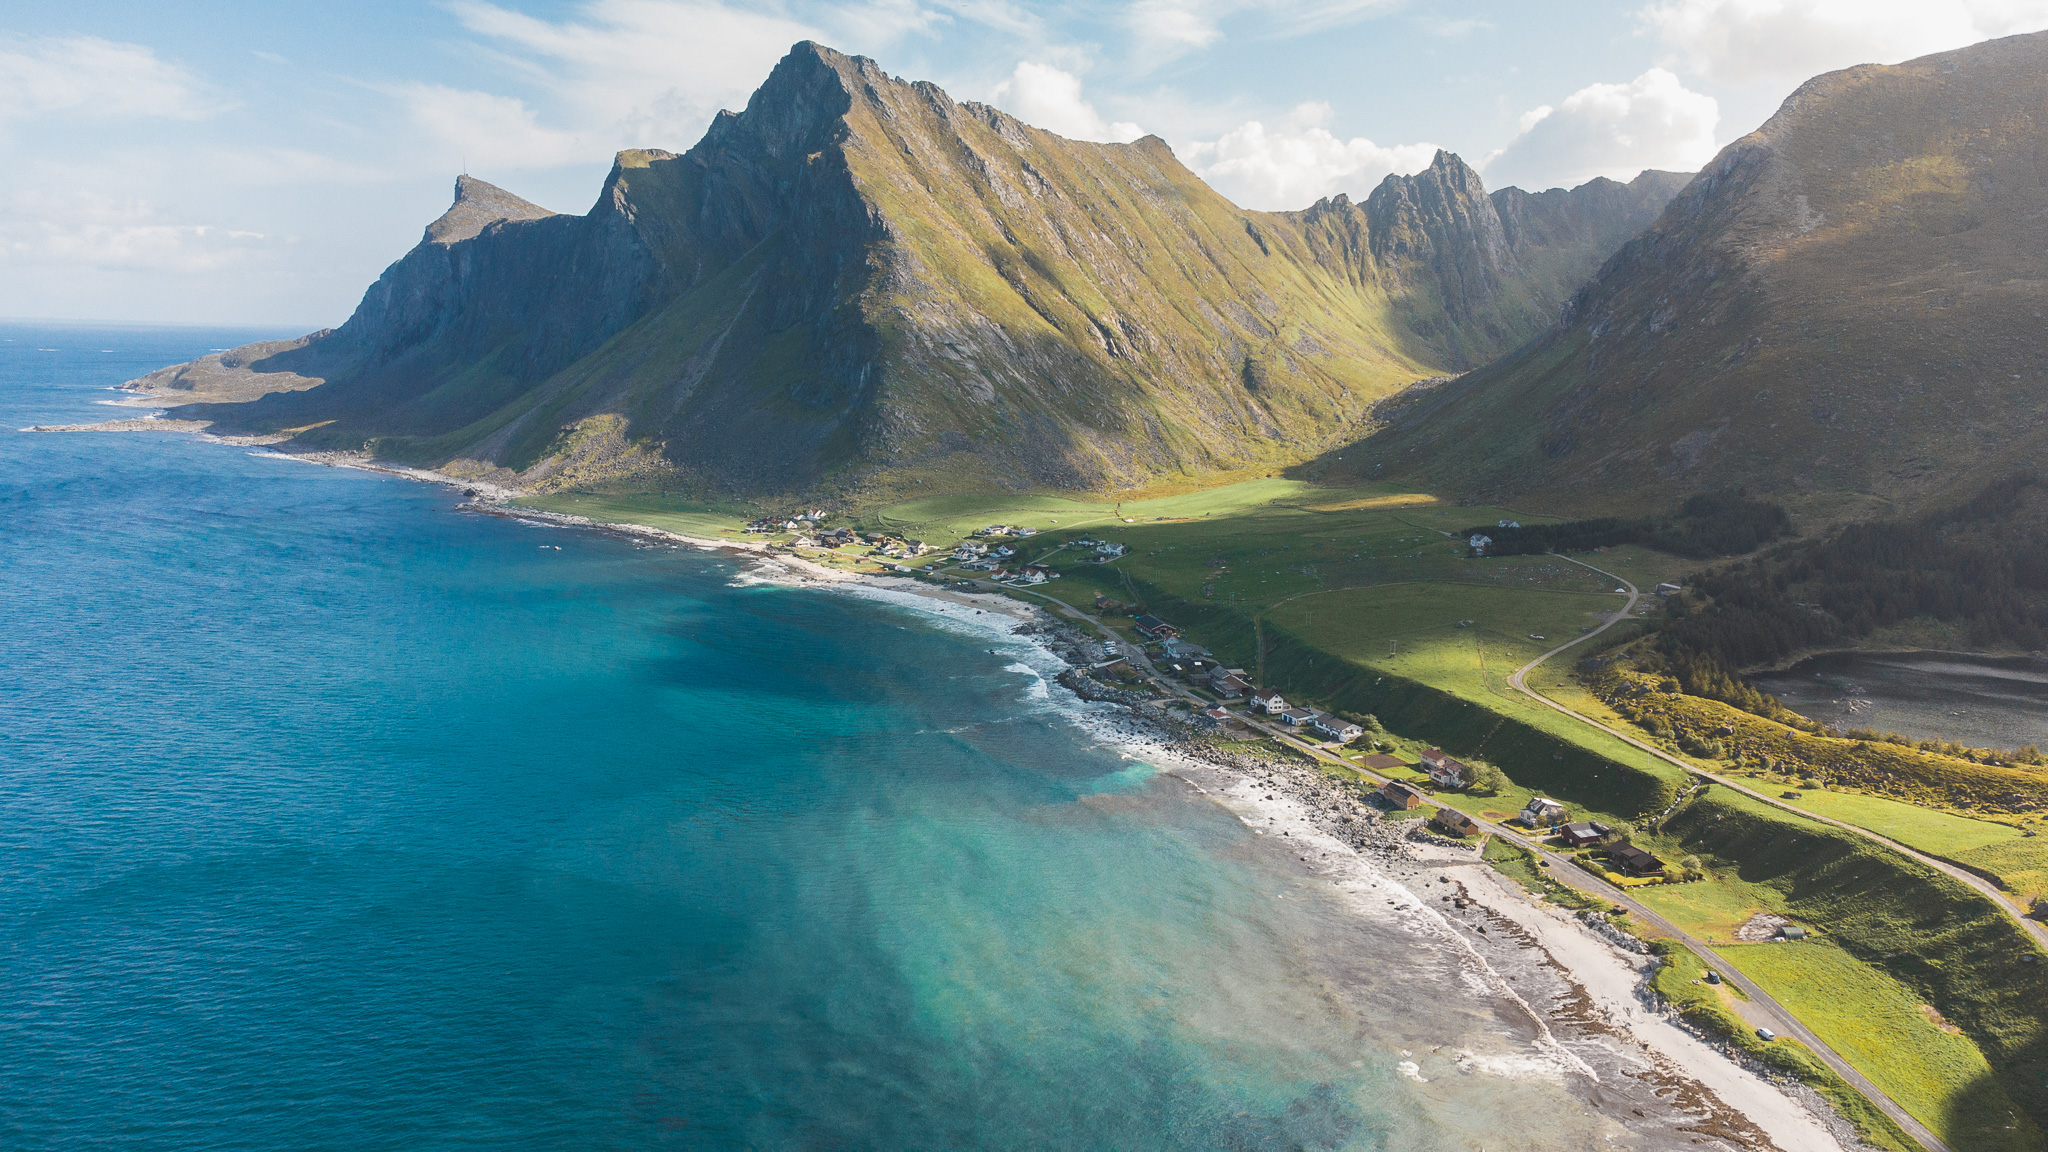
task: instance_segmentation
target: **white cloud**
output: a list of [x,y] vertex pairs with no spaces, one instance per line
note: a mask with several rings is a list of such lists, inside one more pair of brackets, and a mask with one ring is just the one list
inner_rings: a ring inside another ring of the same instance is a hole
[[192,120],[204,118],[219,110],[219,104],[207,98],[199,80],[183,68],[161,60],[147,47],[90,37],[0,40],[0,118],[18,118],[33,114],[67,112],[107,118],[152,117]]
[[[693,144],[717,109],[740,106],[795,41],[824,38],[816,28],[772,13],[748,11],[715,3],[681,3],[668,0],[592,0],[567,21],[551,22],[479,0],[459,0],[450,8],[465,28],[484,39],[508,76],[522,79],[546,95],[547,122],[526,99],[418,83],[396,89],[414,119],[444,152],[454,148],[508,167],[535,167],[603,159],[622,147],[651,146],[682,150]],[[870,35],[879,26],[906,27],[923,18],[913,5],[887,1],[841,10],[845,19],[866,21]]]
[[617,148],[591,135],[543,127],[534,111],[517,98],[427,84],[412,84],[396,90],[421,134],[447,155],[442,159],[483,168],[510,169],[549,167],[608,154]]
[[1674,73],[1654,67],[1626,84],[1593,84],[1573,93],[1554,107],[1542,106],[1523,114],[1518,135],[1483,165],[1489,187],[1516,185],[1532,190],[1575,185],[1598,176],[1627,180],[1647,168],[1689,171],[1704,165],[1717,151],[1714,132],[1720,116],[1715,98],[1688,90]]
[[1156,54],[1173,55],[1186,50],[1206,47],[1220,37],[1221,33],[1206,5],[1175,0],[1140,0],[1126,12],[1125,24],[1143,47]]
[[1030,124],[1072,139],[1111,142],[1128,142],[1144,134],[1136,123],[1107,121],[1084,99],[1080,78],[1047,64],[1020,61],[1010,78],[998,85],[991,94],[991,102]]
[[1269,130],[1261,121],[1250,121],[1210,142],[1195,142],[1181,150],[1184,162],[1227,197],[1245,207],[1270,210],[1298,209],[1340,191],[1362,198],[1388,174],[1410,174],[1428,166],[1438,147],[1429,143],[1383,146],[1361,137],[1343,141],[1323,126],[1331,115],[1328,104],[1312,103],[1298,106],[1278,130]]
[[58,265],[71,275],[81,268],[104,272],[137,271],[194,275],[230,268],[271,252],[279,246],[273,239],[258,233],[167,220],[147,201],[77,193],[58,195],[30,192],[12,197],[0,215],[0,264],[15,266]]
[[1996,37],[2048,27],[2048,0],[1665,0],[1639,10],[1638,20],[1674,51],[1687,70],[1725,83],[1773,82],[1790,86],[1819,73],[1865,63],[1891,63]]

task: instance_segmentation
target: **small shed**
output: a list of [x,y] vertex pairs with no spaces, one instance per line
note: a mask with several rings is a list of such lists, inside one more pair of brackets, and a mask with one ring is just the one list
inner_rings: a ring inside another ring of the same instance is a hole
[[1802,926],[1794,924],[1787,924],[1779,927],[1777,934],[1779,938],[1786,940],[1803,940],[1808,936],[1807,929]]
[[1314,710],[1301,707],[1291,707],[1281,710],[1278,714],[1281,720],[1291,726],[1300,726],[1311,723],[1319,716]]

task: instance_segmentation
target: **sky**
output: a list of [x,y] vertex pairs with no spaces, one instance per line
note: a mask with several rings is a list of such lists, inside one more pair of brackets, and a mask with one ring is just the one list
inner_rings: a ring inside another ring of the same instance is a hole
[[1014,0],[781,0],[448,0],[439,3],[74,0],[59,4],[0,3],[0,318],[327,327],[344,321],[368,286],[448,204],[454,176],[465,170],[557,211],[587,212],[619,148],[688,150],[719,108],[738,109],[792,43],[811,38],[1071,137],[1119,142],[1154,133],[1223,194],[1248,208],[1293,210],[1342,191],[1360,199],[1388,174],[1415,172],[1444,147],[1480,169],[1488,188],[1572,186],[1599,175],[1626,180],[1646,167],[1690,171],[1757,126],[1807,77],[1860,63],[1889,63],[2002,35],[2048,29],[2048,0],[1442,0],[1107,0],[1031,3]]

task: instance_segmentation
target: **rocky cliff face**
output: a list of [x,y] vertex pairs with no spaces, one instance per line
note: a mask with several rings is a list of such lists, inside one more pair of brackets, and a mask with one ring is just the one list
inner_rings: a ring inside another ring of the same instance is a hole
[[508,470],[537,485],[659,482],[762,492],[893,471],[933,482],[1101,488],[1299,460],[1344,439],[1377,400],[1415,378],[1471,366],[1521,343],[1557,313],[1572,267],[1589,267],[1661,206],[1657,180],[1499,200],[1453,155],[1414,177],[1391,178],[1360,206],[1340,198],[1299,213],[1248,213],[1218,197],[1153,137],[1125,146],[1070,141],[812,44],[786,56],[740,114],[722,113],[689,153],[623,152],[589,214],[560,217],[466,177],[449,212],[373,286],[347,324],[248,365],[251,376],[325,381],[315,388],[185,412],[247,427],[302,430],[301,445],[370,446],[383,455],[477,471]]
[[[1655,225],[1620,248],[1542,339],[1411,406],[1397,424],[1363,447],[1372,462],[1479,498],[1505,496],[1562,509],[1665,507],[1685,492],[1737,484],[1783,500],[1818,520],[1885,514],[1952,498],[2038,457],[2048,442],[2048,351],[2041,341],[2048,291],[2048,33],[2003,39],[1894,66],[1865,66],[1822,76],[1801,87],[1764,127],[1729,146],[1667,206]],[[1534,211],[1502,212],[1511,235],[1538,227]]]

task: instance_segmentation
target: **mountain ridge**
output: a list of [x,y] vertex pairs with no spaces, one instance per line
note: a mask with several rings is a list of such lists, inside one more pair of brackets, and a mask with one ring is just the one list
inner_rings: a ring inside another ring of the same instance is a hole
[[794,47],[739,113],[721,112],[689,152],[623,151],[589,214],[555,215],[471,177],[458,182],[456,204],[370,288],[346,324],[250,364],[250,370],[323,383],[239,405],[197,405],[181,413],[240,429],[294,433],[290,448],[364,447],[381,456],[545,487],[602,484],[769,491],[913,471],[939,482],[1100,489],[1294,463],[1353,435],[1375,402],[1418,378],[1478,366],[1540,330],[1561,303],[1574,267],[1590,271],[1611,244],[1651,219],[1683,178],[1663,173],[1566,192],[1487,194],[1476,172],[1447,152],[1416,176],[1387,178],[1361,205],[1339,196],[1293,214],[1240,210],[1204,184],[1155,136],[1126,145],[1067,141],[992,108],[885,75],[874,62],[807,43]]
[[1865,65],[1817,77],[1800,87],[1764,126],[1726,147],[1641,235],[1622,246],[1543,334],[1512,354],[1412,403],[1357,448],[1390,474],[1418,479],[1476,501],[1512,496],[1525,507],[1565,511],[1662,511],[1688,492],[1738,485],[1796,507],[1817,523],[1911,512],[1960,499],[2048,450],[2048,357],[2038,341],[2048,297],[2048,35],[2031,33],[1889,66]]

